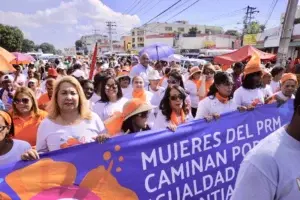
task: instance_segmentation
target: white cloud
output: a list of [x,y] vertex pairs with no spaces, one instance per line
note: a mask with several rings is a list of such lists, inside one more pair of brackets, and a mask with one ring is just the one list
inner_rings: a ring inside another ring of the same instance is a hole
[[[39,10],[30,14],[18,12],[10,12],[0,11],[0,23],[19,27],[22,30],[26,30],[26,35],[35,36],[37,31],[44,30],[38,37],[44,37],[44,40],[47,41],[47,36],[51,35],[53,29],[58,29],[62,35],[73,33],[73,37],[82,34],[89,32],[92,33],[92,30],[96,28],[106,32],[106,21],[114,21],[120,26],[116,30],[123,32],[128,31],[133,27],[141,23],[138,16],[124,15],[122,13],[116,12],[111,9],[98,0],[72,0],[68,2],[62,2],[56,7],[48,8],[43,10]],[[33,3],[33,0],[24,0],[24,3]],[[62,43],[63,38],[56,42],[58,43]],[[44,0],[45,4],[52,0]],[[43,33],[48,31],[48,34]],[[74,34],[75,30],[77,34]],[[41,38],[37,39],[41,41]]]

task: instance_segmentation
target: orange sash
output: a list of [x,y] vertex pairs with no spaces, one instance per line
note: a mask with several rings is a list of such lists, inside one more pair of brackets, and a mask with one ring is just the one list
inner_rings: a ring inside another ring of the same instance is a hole
[[215,96],[220,102],[224,104],[228,103],[229,100],[227,96],[227,98],[223,97],[217,92]]
[[145,102],[147,101],[147,97],[146,93],[144,89],[134,89],[132,93],[132,97],[135,98],[137,98]]
[[199,80],[192,80],[195,84],[197,88],[197,92],[198,91],[201,85],[201,81]]
[[[170,120],[174,125],[178,126],[180,123],[179,124],[178,119],[176,114],[173,110],[171,114],[171,119]],[[182,109],[181,111],[181,123],[184,123],[186,118],[186,116],[184,112],[183,111]]]

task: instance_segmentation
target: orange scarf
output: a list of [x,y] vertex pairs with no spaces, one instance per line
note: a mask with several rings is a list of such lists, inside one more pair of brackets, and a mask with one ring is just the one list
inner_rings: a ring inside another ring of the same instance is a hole
[[134,89],[132,93],[132,97],[135,98],[137,98],[145,102],[147,101],[147,97],[146,93],[144,89]]
[[206,84],[205,88],[206,86],[205,90],[206,88],[206,96],[209,91],[211,86],[214,82],[213,78],[212,80],[207,80],[205,84]]
[[[180,123],[179,124],[178,119],[176,114],[173,110],[171,114],[171,119],[170,120],[174,125],[178,126]],[[182,109],[181,111],[181,123],[184,123],[186,118],[186,116],[184,112],[183,111]]]
[[227,97],[223,97],[217,92],[215,96],[221,103],[226,104],[228,103],[229,99],[228,97],[226,98]]
[[195,84],[197,88],[197,92],[198,91],[201,85],[201,81],[199,80],[192,80]]

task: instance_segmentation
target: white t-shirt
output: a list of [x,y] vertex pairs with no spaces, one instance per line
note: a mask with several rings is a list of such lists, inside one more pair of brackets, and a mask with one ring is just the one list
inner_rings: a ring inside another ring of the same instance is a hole
[[254,103],[260,104],[264,104],[264,94],[261,88],[253,89],[245,89],[245,88],[241,86],[234,92],[234,100],[236,105],[239,106],[248,106],[253,104]]
[[276,92],[274,95],[278,96],[279,98],[285,101],[290,100],[288,99],[295,99],[295,95],[293,93],[291,97],[291,98],[288,97],[283,94],[282,91],[278,91],[280,92]]
[[[2,97],[2,101],[5,106],[6,110],[8,110],[12,109],[13,99],[14,98],[10,98],[8,95],[8,91],[6,89],[3,93]],[[13,91],[12,93],[14,96],[15,91]]]
[[272,87],[272,92],[275,93],[279,91],[280,89],[280,82],[276,82],[272,80],[270,84],[271,89]]
[[79,124],[66,126],[57,124],[52,121],[48,118],[45,118],[41,123],[38,129],[37,134],[37,139],[36,148],[38,152],[48,152],[75,145],[93,142],[98,135],[104,131],[104,125],[102,121],[96,113],[92,113],[92,120],[82,120]]
[[128,99],[123,97],[118,100],[119,101],[113,102],[105,102],[105,103],[100,101],[95,104],[93,110],[101,119],[101,120],[105,121],[106,120],[110,117],[116,112],[121,112],[123,111],[123,107],[124,105],[128,100]]
[[160,103],[165,93],[165,88],[161,87],[158,87],[160,88],[156,91],[153,91],[150,87],[149,85],[147,89],[147,90],[153,94],[153,96],[151,100],[151,104],[155,106],[159,106]]
[[266,87],[264,88],[262,88],[263,94],[264,92],[264,97],[267,98],[271,97],[273,94],[272,89],[270,85],[266,85]]
[[127,97],[131,95],[132,91],[132,87],[130,85],[126,88],[120,88],[122,89],[122,93],[124,97]]
[[300,168],[299,170],[300,162],[299,156],[300,154],[300,142],[293,138],[286,132],[285,127],[282,127],[264,139],[246,155],[241,165],[236,182],[236,185],[231,200],[287,200],[294,200],[299,199],[300,195]]
[[185,90],[189,92],[189,94],[191,102],[191,106],[192,108],[196,108],[198,107],[199,99],[197,88],[196,84],[192,81],[191,80],[187,80],[187,82],[185,84]]
[[200,101],[198,105],[197,112],[195,119],[202,119],[205,117],[210,116],[214,114],[218,114],[220,115],[225,113],[230,112],[237,110],[237,106],[233,100],[234,99],[230,99],[226,104],[220,102],[216,97],[210,96],[209,96]]
[[90,100],[95,103],[101,99],[102,98],[95,93],[94,92]]
[[13,140],[13,144],[12,148],[9,152],[5,154],[0,156],[0,166],[4,166],[2,165],[13,163],[21,160],[21,155],[31,149],[31,147],[29,143],[25,141],[14,139]]
[[[154,130],[163,129],[167,128],[170,122],[170,121],[167,120],[165,115],[163,115],[161,110],[159,110],[155,120],[154,124],[152,128]],[[192,115],[191,114],[190,112],[188,115],[186,115],[185,123],[193,120],[194,119]],[[179,117],[178,119],[180,122],[181,118],[181,117]]]

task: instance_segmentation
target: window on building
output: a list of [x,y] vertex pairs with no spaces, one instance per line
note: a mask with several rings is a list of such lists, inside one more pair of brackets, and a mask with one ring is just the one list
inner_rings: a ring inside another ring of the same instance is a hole
[[135,34],[134,30],[132,33],[132,36],[136,35]]
[[172,31],[172,27],[165,27],[165,31]]
[[179,27],[178,30],[178,32],[184,32],[185,31],[184,28]]
[[144,42],[144,38],[140,37],[138,37],[138,42]]
[[135,38],[132,38],[132,42],[134,43],[135,42]]
[[144,31],[139,31],[138,30],[137,35],[144,35]]
[[132,44],[132,48],[135,48],[135,44]]
[[144,44],[138,44],[138,47],[144,47]]

